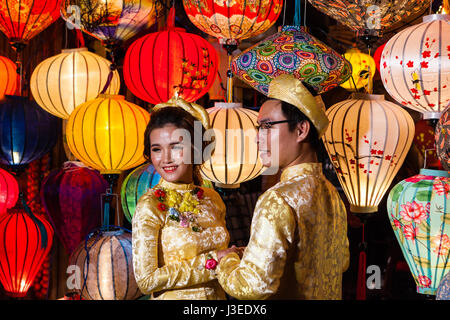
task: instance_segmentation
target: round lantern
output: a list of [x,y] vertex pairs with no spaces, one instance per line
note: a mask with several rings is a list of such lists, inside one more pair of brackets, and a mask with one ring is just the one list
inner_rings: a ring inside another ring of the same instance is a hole
[[0,168],[0,215],[4,213],[8,209],[14,207],[18,199],[19,193],[19,188],[17,180],[11,174],[4,170]]
[[146,160],[143,156],[144,146],[144,132],[150,117],[149,113],[140,107],[125,100],[123,96],[101,94],[97,99],[91,100],[77,107],[70,116],[66,128],[66,134],[67,142],[71,152],[82,162],[94,169],[99,170],[101,174],[119,174],[124,170],[136,167]]
[[414,121],[407,111],[393,103],[385,100],[383,95],[353,94],[351,99],[335,104],[326,111],[330,124],[323,137],[323,141],[342,187],[350,203],[350,211],[357,213],[368,213],[378,211],[378,205],[401,166],[411,145],[414,135]]
[[16,64],[12,61],[6,57],[0,56],[0,100],[4,98],[5,95],[13,95],[16,93],[18,81],[19,81],[19,76],[16,70],[17,68]]
[[[69,118],[72,111],[79,105],[89,100],[96,98],[103,89],[107,81],[111,63],[104,58],[96,54],[89,52],[87,48],[79,48],[62,50],[61,54],[49,58],[41,62],[33,71],[30,82],[30,89],[36,102],[46,111],[58,117],[65,119]],[[120,87],[120,78],[116,69],[109,85],[106,93],[111,94],[118,94]]]
[[46,28],[60,17],[60,8],[61,0],[42,0],[38,1],[32,0],[0,0],[0,30],[8,37],[11,42],[26,43],[35,36]]
[[189,102],[193,102],[206,94],[215,80],[217,69],[217,53],[208,41],[198,35],[187,33],[183,29],[170,26],[165,30],[149,34],[133,42],[127,50],[124,62],[124,80],[129,90],[139,98],[153,104],[163,103],[171,99],[177,91],[179,96]]
[[150,164],[144,164],[131,172],[122,183],[121,192],[121,202],[122,206],[125,216],[130,223],[133,217],[137,202],[142,195],[149,189],[153,187],[158,184],[161,177],[156,171],[154,167]]
[[407,28],[399,32],[388,41],[383,51],[381,59],[381,78],[385,88],[392,98],[404,106],[422,113],[424,119],[438,119],[441,113],[450,101],[450,87],[449,83],[450,73],[449,47],[450,39],[450,15],[436,15],[424,16],[422,23]]
[[205,1],[191,0],[183,0],[184,8],[188,17],[193,24],[202,31],[218,39],[222,43],[227,44],[252,37],[264,32],[270,28],[276,21],[280,15],[283,4],[283,0],[244,1],[246,0],[228,1],[223,1],[209,0]]
[[391,190],[387,202],[388,214],[392,227],[417,286],[417,293],[435,295],[438,286],[443,276],[450,271],[450,212],[449,195],[450,187],[450,172],[427,169],[421,169],[420,174],[404,180],[399,183]]
[[89,300],[132,300],[137,298],[142,295],[135,280],[132,259],[132,236],[130,232],[121,229],[109,231],[102,231],[95,233],[86,241],[81,242],[70,258],[70,264],[75,265],[80,269],[80,283],[78,283],[79,288],[82,298]]
[[387,43],[384,43],[376,49],[374,53],[373,58],[375,62],[378,72],[380,72],[380,62],[382,53],[386,44]]
[[261,173],[262,167],[257,146],[255,142],[257,134],[255,127],[257,124],[257,112],[242,107],[242,103],[226,103],[216,102],[213,108],[207,109],[210,117],[210,122],[215,134],[215,148],[211,158],[205,162],[201,169],[201,173],[203,177],[215,183],[217,187],[230,188],[238,188],[241,183],[255,178]]
[[443,112],[436,126],[435,133],[435,140],[436,152],[441,164],[445,170],[450,171],[450,107],[447,107]]
[[18,96],[6,96],[0,103],[0,163],[8,165],[14,169],[25,165],[41,157],[50,151],[56,142],[57,138],[57,133],[55,129],[58,127],[58,119],[42,109],[34,102],[29,101],[27,98]]
[[356,91],[361,88],[366,87],[370,84],[371,85],[374,76],[376,72],[376,65],[374,59],[370,55],[363,53],[357,48],[353,48],[344,53],[344,58],[348,60],[352,67],[352,74],[351,78],[344,82],[339,85],[347,90]]
[[14,297],[24,297],[41,267],[52,246],[53,236],[53,231],[49,222],[42,217],[38,217],[32,214],[29,208],[25,209],[21,207],[14,207],[0,217],[0,280],[5,290],[7,295]]
[[108,187],[107,181],[96,171],[83,166],[78,162],[66,162],[62,169],[55,170],[48,175],[42,183],[41,192],[41,199],[47,213],[54,227],[55,232],[60,239],[67,253],[70,255],[78,245],[79,243],[83,241],[90,231],[100,226],[101,222],[101,215],[98,213],[102,211],[101,197]]
[[281,74],[292,74],[310,88],[317,94],[329,91],[348,79],[351,75],[351,64],[334,50],[306,32],[303,27],[291,26],[283,26],[281,30],[242,52],[232,60],[231,68],[233,73],[246,83],[263,94],[267,95],[270,82]]

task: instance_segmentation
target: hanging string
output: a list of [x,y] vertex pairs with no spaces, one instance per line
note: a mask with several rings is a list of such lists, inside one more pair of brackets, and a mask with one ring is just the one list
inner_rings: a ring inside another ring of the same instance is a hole
[[295,0],[295,10],[293,24],[295,26],[300,26],[301,24],[301,0]]
[[283,20],[282,25],[285,26],[285,22],[286,8],[286,0],[285,0],[283,6],[284,4],[284,7],[283,11],[284,9],[283,14]]
[[307,7],[307,2],[309,1],[305,0],[304,1],[304,12],[303,16],[304,24],[303,24],[306,29],[306,23]]

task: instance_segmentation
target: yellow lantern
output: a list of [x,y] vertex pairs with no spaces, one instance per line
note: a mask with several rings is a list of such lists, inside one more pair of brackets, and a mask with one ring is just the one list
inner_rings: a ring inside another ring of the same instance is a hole
[[201,172],[203,177],[215,183],[217,187],[228,188],[238,188],[241,183],[255,178],[262,172],[262,165],[255,140],[257,135],[256,126],[257,112],[242,107],[242,103],[230,103],[216,102],[213,108],[206,109],[208,110],[211,125],[214,130],[216,143],[213,155],[201,168]]
[[82,162],[92,168],[99,170],[101,174],[106,174],[110,175],[119,174],[124,170],[136,167],[145,161],[143,156],[144,146],[144,132],[151,116],[147,111],[136,105],[126,101],[123,96],[100,94],[98,98],[89,101],[77,107],[69,117],[66,128],[67,143],[71,152]]
[[344,53],[344,58],[348,60],[352,66],[352,76],[349,80],[339,85],[347,90],[356,91],[361,88],[366,87],[371,83],[376,71],[376,64],[374,59],[370,55],[363,53],[357,48],[353,48]]
[[[62,50],[62,53],[44,60],[36,67],[31,76],[30,87],[33,96],[36,102],[46,111],[56,116],[64,119],[68,119],[73,110],[79,105],[97,97],[104,87],[107,82],[111,62],[104,58],[96,54],[89,52],[87,48],[79,48]],[[109,86],[108,87],[106,93],[111,94],[115,94],[119,93],[120,85],[120,78],[118,72],[115,70]]]
[[344,191],[350,203],[350,211],[357,213],[369,213],[378,211],[378,205],[401,166],[412,143],[414,135],[414,121],[407,111],[401,107],[391,102],[385,100],[383,95],[374,95],[354,93],[351,98],[331,106],[326,112],[330,120],[330,124],[323,137],[323,141]]

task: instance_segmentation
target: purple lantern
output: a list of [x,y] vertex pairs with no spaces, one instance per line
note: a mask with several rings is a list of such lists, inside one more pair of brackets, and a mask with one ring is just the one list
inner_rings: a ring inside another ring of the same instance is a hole
[[101,195],[104,194],[108,186],[107,181],[100,175],[98,171],[90,169],[79,162],[65,162],[63,168],[55,170],[49,174],[43,182],[41,190],[41,198],[42,202],[58,236],[63,244],[69,256],[80,242],[84,241],[87,234],[93,229],[100,226],[102,209],[101,204]]

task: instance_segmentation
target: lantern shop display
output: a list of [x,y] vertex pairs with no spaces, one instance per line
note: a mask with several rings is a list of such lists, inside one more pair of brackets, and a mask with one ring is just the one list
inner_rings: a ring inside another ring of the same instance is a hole
[[16,94],[17,89],[19,80],[19,76],[16,71],[17,67],[15,63],[6,57],[0,56],[0,100],[2,99],[7,95],[12,95]]
[[344,53],[344,58],[349,61],[352,67],[352,76],[346,81],[339,85],[347,90],[353,91],[357,91],[358,89],[372,87],[372,81],[374,76],[376,72],[376,64],[373,58],[368,54],[362,53],[358,48],[353,48]]
[[391,190],[387,202],[387,210],[391,225],[416,284],[418,293],[431,295],[435,295],[439,284],[444,275],[450,271],[450,237],[450,224],[449,193],[450,189],[449,172],[429,169],[421,169],[419,174],[401,181]]
[[18,183],[14,176],[5,170],[0,168],[0,216],[5,213],[7,209],[14,207],[18,199],[19,195],[19,188]]
[[[111,63],[106,59],[96,54],[89,52],[87,48],[79,48],[75,49],[68,49],[62,50],[62,53],[44,60],[35,68],[31,76],[30,85],[31,92],[36,102],[46,111],[56,116],[64,119],[68,119],[73,110],[82,103],[96,98],[102,91],[107,82]],[[120,87],[120,78],[117,70],[114,70],[112,78],[107,89],[106,93],[111,94],[118,94]]]
[[323,141],[328,154],[337,174],[340,183],[350,203],[350,211],[357,213],[369,213],[378,211],[378,205],[401,166],[408,152],[414,137],[414,122],[408,112],[401,107],[385,100],[383,95],[354,94],[350,98],[332,106],[326,111],[330,124],[323,137]]
[[436,126],[435,131],[435,140],[436,152],[441,164],[445,170],[450,171],[450,107],[447,107],[443,112]]

